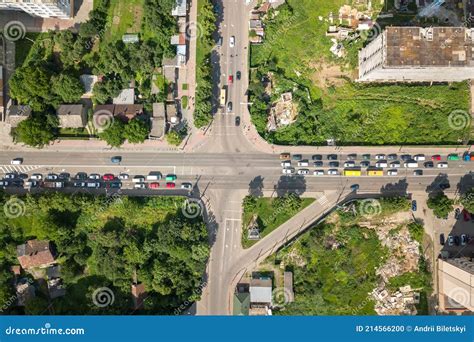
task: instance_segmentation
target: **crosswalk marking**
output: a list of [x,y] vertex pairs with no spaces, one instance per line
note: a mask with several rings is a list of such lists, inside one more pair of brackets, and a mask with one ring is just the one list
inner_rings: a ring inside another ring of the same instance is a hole
[[4,166],[0,166],[0,173],[5,173],[3,174],[16,172],[19,173],[27,173],[41,168],[44,166],[36,165],[2,165]]
[[323,206],[327,205],[329,201],[328,202],[328,198],[324,195],[318,199],[317,202],[322,206]]

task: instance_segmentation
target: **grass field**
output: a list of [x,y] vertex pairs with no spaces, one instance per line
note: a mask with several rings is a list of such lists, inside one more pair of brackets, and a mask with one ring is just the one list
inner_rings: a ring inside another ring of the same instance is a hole
[[[463,111],[469,114],[469,89],[467,83],[452,84],[420,85],[399,84],[395,85],[361,85],[353,82],[357,75],[353,67],[357,65],[357,49],[363,45],[361,41],[345,44],[349,53],[345,59],[335,59],[329,50],[332,43],[325,33],[330,24],[325,20],[330,12],[337,13],[340,6],[347,1],[339,0],[332,1],[318,0],[287,0],[288,6],[279,7],[279,14],[267,23],[265,44],[251,46],[251,65],[263,75],[270,71],[275,74],[273,100],[282,92],[291,90],[295,94],[294,86],[288,87],[287,82],[291,81],[298,89],[295,100],[308,102],[304,106],[300,106],[299,116],[294,124],[271,133],[266,131],[267,109],[270,103],[262,103],[262,88],[252,94],[250,101],[255,104],[251,108],[252,119],[260,134],[266,139],[277,144],[290,145],[317,145],[326,144],[327,139],[336,139],[339,145],[437,144],[455,144],[470,139],[469,125],[454,128],[449,126],[449,115],[454,111]],[[253,82],[259,82],[257,75],[252,75]]]
[[108,21],[109,29],[106,33],[105,38],[107,40],[113,41],[121,39],[124,34],[129,33],[140,33],[143,14],[143,9],[145,0],[130,0],[126,1],[116,0],[111,0],[109,10]]

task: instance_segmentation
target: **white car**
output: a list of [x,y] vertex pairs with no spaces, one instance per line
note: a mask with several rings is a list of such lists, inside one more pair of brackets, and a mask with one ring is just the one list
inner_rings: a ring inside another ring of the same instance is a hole
[[328,171],[328,175],[338,175],[339,173],[337,169],[329,169]]
[[353,161],[348,161],[344,163],[344,167],[353,167],[355,166],[355,162]]
[[378,162],[376,162],[375,166],[379,168],[383,168],[388,166],[387,161],[383,160],[382,160]]
[[282,168],[282,173],[285,174],[291,174],[295,173],[295,169],[293,168],[284,168],[283,170]]
[[16,173],[9,173],[5,174],[4,178],[7,179],[14,179],[18,176],[17,175]]
[[127,180],[129,179],[129,175],[125,173],[120,173],[122,174],[119,174],[118,178],[121,180]]
[[53,173],[51,173],[47,175],[46,178],[48,180],[56,180],[58,179],[58,175]]
[[21,158],[16,158],[11,160],[11,165],[21,165],[23,163],[23,159]]
[[315,170],[313,173],[313,175],[317,176],[324,175],[324,171],[322,170]]
[[302,160],[298,162],[298,166],[303,167],[308,167],[309,165],[309,164],[308,160]]
[[32,180],[41,180],[43,178],[42,174],[36,173],[34,174],[32,174],[30,178]]
[[181,188],[182,189],[191,190],[192,188],[192,184],[190,183],[182,183]]
[[146,189],[146,184],[144,183],[136,183],[135,185],[134,183],[134,188],[137,189]]
[[424,154],[418,154],[416,155],[412,158],[416,161],[425,161],[425,159],[426,159]]
[[94,180],[99,180],[101,178],[99,174],[95,173],[89,175],[89,179]]
[[446,168],[448,167],[448,163],[446,162],[439,162],[437,165],[438,168]]
[[309,169],[299,169],[297,172],[298,175],[308,175],[310,173]]
[[396,176],[398,175],[398,171],[396,170],[388,170],[387,174],[390,176]]
[[399,161],[394,161],[396,162],[391,162],[390,165],[390,167],[395,168],[399,168],[401,165]]
[[235,36],[231,36],[230,38],[229,45],[232,49],[235,45]]
[[409,161],[409,162],[404,163],[404,167],[407,168],[417,168],[419,166],[417,162],[413,161]]
[[381,160],[386,158],[385,154],[377,154],[375,157],[376,160]]
[[135,183],[141,183],[145,182],[145,177],[143,176],[138,175],[134,177],[132,181]]
[[281,161],[281,166],[284,168],[291,167],[291,161],[283,161],[282,163]]

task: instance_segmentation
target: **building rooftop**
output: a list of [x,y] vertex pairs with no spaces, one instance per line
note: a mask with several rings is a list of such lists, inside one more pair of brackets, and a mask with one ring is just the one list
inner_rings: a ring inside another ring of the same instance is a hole
[[247,293],[235,293],[233,299],[233,315],[243,315],[247,316],[249,315],[250,303],[250,295],[247,291]]
[[83,105],[74,104],[72,105],[60,105],[57,110],[57,114],[59,119],[59,127],[78,128],[85,127],[87,121],[87,117]]
[[386,52],[385,65],[391,67],[431,67],[442,66],[446,67],[453,66],[474,66],[473,51],[474,46],[470,28],[469,30],[461,27],[431,27],[427,28],[413,27],[386,27]]
[[135,98],[135,92],[134,88],[126,88],[128,89],[123,89],[118,96],[113,99],[113,104],[134,104]]
[[54,263],[55,259],[53,250],[49,241],[29,240],[24,244],[17,246],[17,256],[19,261],[22,268],[27,269],[33,267],[43,267],[48,266]]
[[251,303],[265,303],[272,304],[272,278],[253,278],[250,283],[250,299]]
[[438,274],[439,284],[440,306],[442,310],[465,310],[474,311],[474,262],[473,262],[466,258],[445,259],[438,259]]

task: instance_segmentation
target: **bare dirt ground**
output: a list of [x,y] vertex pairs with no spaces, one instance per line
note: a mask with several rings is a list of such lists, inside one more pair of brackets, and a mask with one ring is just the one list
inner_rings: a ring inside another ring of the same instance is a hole
[[335,86],[335,87],[340,86],[347,82],[345,78],[352,78],[351,73],[347,71],[343,71],[339,65],[332,65],[322,61],[318,61],[310,66],[316,70],[311,77],[311,79],[321,90],[325,91],[327,88]]

